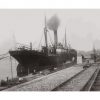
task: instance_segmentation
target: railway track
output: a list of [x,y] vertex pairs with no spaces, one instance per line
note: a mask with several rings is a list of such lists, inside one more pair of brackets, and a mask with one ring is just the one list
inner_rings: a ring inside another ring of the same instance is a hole
[[99,71],[94,83],[91,89],[91,91],[100,91],[100,71]]
[[82,70],[82,71],[75,75],[71,78],[57,87],[52,90],[53,91],[66,91],[67,90],[66,87],[76,78],[84,72],[86,70]]
[[100,91],[100,68],[97,68],[97,69],[91,78],[87,83],[82,90],[83,91]]
[[[92,70],[89,71],[89,69],[91,69],[91,68],[88,68],[88,69],[84,70],[81,71],[80,73],[77,74],[67,81],[60,85],[51,91],[80,91],[83,90],[83,86],[85,90],[86,85],[85,84],[88,83],[88,80],[91,78],[92,74],[94,75],[95,73],[97,73],[97,70],[94,71]],[[88,73],[92,71],[91,75],[89,76]],[[85,79],[85,75],[87,76],[87,79]],[[93,73],[94,73],[94,74]],[[83,79],[83,80],[82,79]],[[82,81],[81,81],[82,80]]]

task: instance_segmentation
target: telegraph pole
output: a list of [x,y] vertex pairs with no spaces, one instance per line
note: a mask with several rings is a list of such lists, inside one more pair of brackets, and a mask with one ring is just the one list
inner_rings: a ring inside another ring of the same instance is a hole
[[10,55],[11,68],[11,75],[13,81],[13,75],[12,64],[12,59]]

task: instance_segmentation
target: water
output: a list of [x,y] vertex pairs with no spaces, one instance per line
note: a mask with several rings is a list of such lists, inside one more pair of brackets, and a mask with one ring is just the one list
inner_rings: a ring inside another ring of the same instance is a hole
[[[0,60],[0,80],[3,80],[1,79],[6,80],[8,76],[9,80],[10,79],[12,78],[11,69],[11,61],[9,56],[8,58],[7,58]],[[13,77],[17,77],[17,71],[16,73],[17,64],[18,64],[16,60],[13,58],[12,59],[12,67]]]

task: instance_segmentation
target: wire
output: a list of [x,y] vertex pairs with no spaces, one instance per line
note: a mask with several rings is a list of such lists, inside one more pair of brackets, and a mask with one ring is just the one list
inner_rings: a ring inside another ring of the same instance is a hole
[[0,60],[2,60],[11,56],[8,56],[0,58]]
[[9,53],[8,51],[7,53],[3,54],[0,55],[1,56],[8,55]]
[[43,36],[43,34],[42,34],[38,47],[39,48],[40,47]]
[[63,47],[64,45],[64,38],[66,37],[63,37],[62,41]]

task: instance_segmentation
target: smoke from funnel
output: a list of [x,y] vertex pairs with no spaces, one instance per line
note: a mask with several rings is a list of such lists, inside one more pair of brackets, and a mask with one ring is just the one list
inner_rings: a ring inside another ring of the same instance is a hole
[[60,22],[59,18],[55,15],[53,16],[49,19],[49,20],[47,24],[49,29],[55,31],[57,30],[60,23]]
[[57,34],[57,30],[60,23],[59,18],[55,15],[54,16],[53,15],[49,21],[48,20],[48,24],[47,24],[49,29],[53,31],[54,31],[54,44],[56,49],[57,47],[58,39]]

